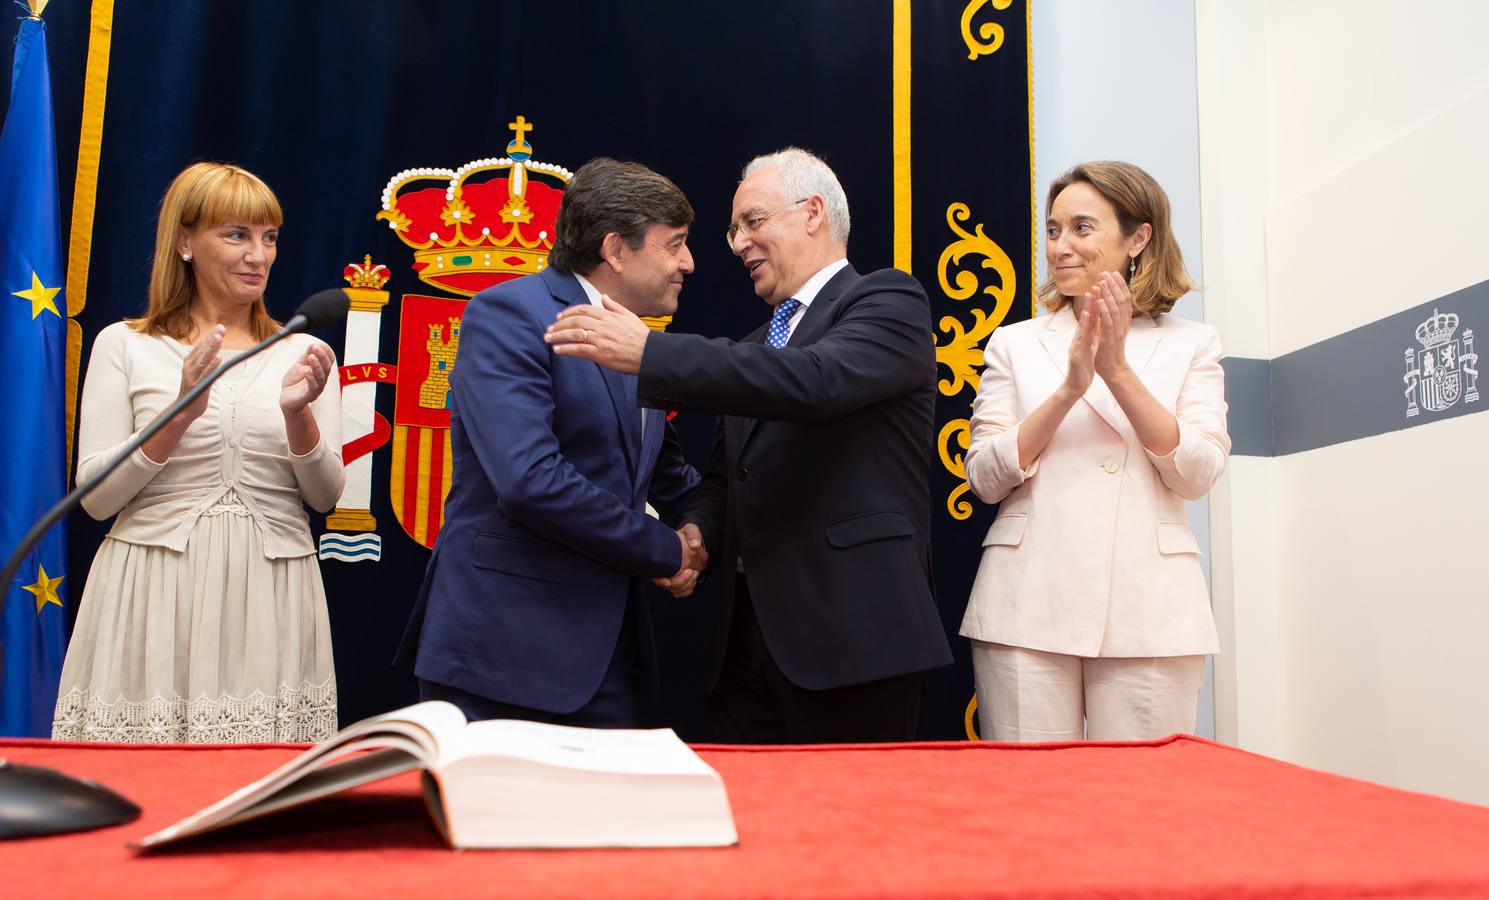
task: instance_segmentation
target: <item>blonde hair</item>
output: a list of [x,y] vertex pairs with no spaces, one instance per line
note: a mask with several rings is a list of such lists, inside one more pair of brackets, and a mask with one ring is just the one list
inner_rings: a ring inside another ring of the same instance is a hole
[[[1170,222],[1170,204],[1165,192],[1150,175],[1137,166],[1125,162],[1097,161],[1077,165],[1056,178],[1048,190],[1045,213],[1047,219],[1056,197],[1066,188],[1077,182],[1088,184],[1114,206],[1122,235],[1130,236],[1144,223],[1150,224],[1152,233],[1149,241],[1134,261],[1135,274],[1121,273],[1128,280],[1135,314],[1152,318],[1170,311],[1179,298],[1198,287],[1188,275]],[[1061,294],[1051,278],[1038,288],[1038,301],[1050,312],[1058,312],[1071,302],[1071,298]]]
[[[242,167],[216,162],[196,162],[176,176],[161,201],[146,313],[139,318],[126,321],[136,332],[152,335],[166,335],[179,340],[189,339],[192,329],[191,306],[197,295],[195,279],[190,264],[179,255],[178,246],[181,231],[214,227],[226,222],[279,227],[283,220],[282,210],[274,193],[262,180]],[[281,326],[269,315],[262,297],[254,301],[249,320],[255,339],[263,340]]]

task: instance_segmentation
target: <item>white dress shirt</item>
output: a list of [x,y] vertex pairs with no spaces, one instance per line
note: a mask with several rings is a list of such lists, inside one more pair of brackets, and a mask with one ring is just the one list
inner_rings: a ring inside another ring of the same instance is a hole
[[594,285],[582,275],[575,273],[574,276],[579,283],[591,305],[596,307],[603,308],[603,304],[600,293]]
[[810,277],[792,297],[801,304],[788,321],[787,341],[791,338],[807,309],[825,284],[848,264],[847,258],[843,258],[829,264]]

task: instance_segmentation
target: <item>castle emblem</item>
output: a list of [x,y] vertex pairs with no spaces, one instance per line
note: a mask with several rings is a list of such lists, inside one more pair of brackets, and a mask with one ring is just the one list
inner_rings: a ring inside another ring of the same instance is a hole
[[461,319],[452,317],[448,322],[449,337],[445,336],[445,326],[437,323],[429,324],[429,337],[425,346],[430,358],[428,374],[419,391],[419,406],[428,409],[449,409],[451,405],[449,378],[458,351]]
[[1421,407],[1434,412],[1446,411],[1462,397],[1465,403],[1477,401],[1477,355],[1473,349],[1473,329],[1465,329],[1461,337],[1454,337],[1460,323],[1459,316],[1453,313],[1441,314],[1434,308],[1432,316],[1417,326],[1414,333],[1420,349],[1408,348],[1403,352],[1407,373],[1403,376],[1408,417],[1418,416]]

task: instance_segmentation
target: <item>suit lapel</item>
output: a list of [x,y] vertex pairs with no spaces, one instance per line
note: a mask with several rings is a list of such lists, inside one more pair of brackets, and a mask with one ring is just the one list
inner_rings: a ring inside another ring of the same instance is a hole
[[640,454],[637,467],[638,475],[636,480],[637,486],[648,483],[652,476],[665,427],[666,411],[654,409],[647,409],[645,415],[645,424],[640,444]]
[[[742,457],[745,442],[749,439],[757,423],[756,418],[741,416],[731,416],[726,419],[726,432],[732,427],[735,431],[735,437]],[[739,343],[763,344],[768,328],[768,323],[742,339]]]
[[[818,292],[806,309],[787,342],[787,347],[798,348],[815,343],[826,330],[832,319],[832,308],[849,286],[859,279],[859,275],[850,264],[840,269]],[[759,422],[755,419],[741,418],[743,428],[740,435],[742,455],[745,446],[753,436]],[[745,340],[762,344],[769,325],[769,321]]]
[[815,342],[826,329],[831,319],[832,307],[851,284],[860,277],[850,264],[845,266],[824,285],[807,308],[787,343],[787,347],[801,347]]
[[1133,319],[1125,347],[1128,364],[1141,376],[1164,338],[1166,331],[1157,320],[1144,317]]
[[[628,471],[634,485],[637,473],[637,463],[635,445],[631,439],[633,432],[628,422],[627,413],[633,418],[640,416],[632,398],[628,397],[624,376],[593,363],[587,363],[595,368],[602,379],[613,407],[619,445],[623,449]],[[566,307],[589,303],[588,297],[573,275],[546,268],[540,275],[548,286],[555,299]]]

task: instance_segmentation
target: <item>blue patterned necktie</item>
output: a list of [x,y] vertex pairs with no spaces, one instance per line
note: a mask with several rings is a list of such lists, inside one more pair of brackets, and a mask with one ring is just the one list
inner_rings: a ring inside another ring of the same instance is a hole
[[765,343],[773,349],[781,349],[785,346],[790,335],[789,323],[796,310],[802,306],[801,302],[793,297],[784,301],[777,306],[771,318]]

